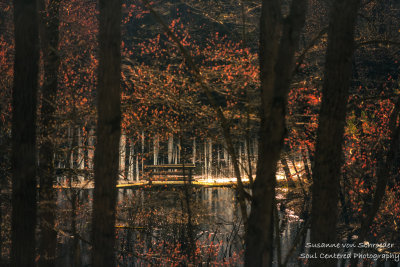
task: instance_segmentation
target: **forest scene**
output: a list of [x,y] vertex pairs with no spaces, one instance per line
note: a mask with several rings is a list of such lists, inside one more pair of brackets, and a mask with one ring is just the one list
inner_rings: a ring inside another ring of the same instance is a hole
[[400,0],[151,0],[0,0],[0,266],[72,266],[145,266],[346,267],[400,267]]

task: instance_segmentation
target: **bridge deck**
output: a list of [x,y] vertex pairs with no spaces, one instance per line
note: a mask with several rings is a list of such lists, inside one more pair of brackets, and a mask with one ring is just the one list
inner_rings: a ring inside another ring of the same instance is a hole
[[[142,181],[134,182],[135,181],[119,182],[116,186],[116,188],[133,188],[153,186],[158,187],[163,186],[161,187],[176,186],[181,186],[185,185],[185,181],[181,180],[170,180],[162,181],[154,180],[150,182],[146,180],[140,180]],[[208,180],[193,180],[191,183],[192,186],[218,187],[232,187],[237,185],[234,179],[225,180],[224,181],[218,180],[214,181]],[[86,181],[82,183],[72,182],[71,186],[64,184],[59,184],[54,186],[54,188],[61,189],[67,189],[71,188],[82,189],[93,189],[95,184],[91,181]],[[243,182],[246,186],[249,184],[248,180],[244,180]]]
[[150,184],[155,181],[172,182],[179,182],[179,181],[183,182],[185,179],[192,180],[192,175],[193,171],[196,167],[195,164],[189,163],[185,163],[181,164],[173,164],[151,165],[144,165],[144,169],[148,171],[147,179]]
[[182,168],[192,169],[196,167],[195,164],[189,163],[185,164],[171,164],[153,165],[144,165],[144,168],[147,169],[184,169]]

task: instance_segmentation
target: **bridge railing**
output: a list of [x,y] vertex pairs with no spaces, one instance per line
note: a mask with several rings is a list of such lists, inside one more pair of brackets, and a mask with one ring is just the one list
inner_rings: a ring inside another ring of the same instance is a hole
[[151,165],[144,165],[144,168],[147,174],[147,179],[150,183],[157,180],[164,181],[175,181],[188,179],[190,182],[192,178],[193,170],[197,167],[192,163],[188,163],[186,164],[173,164]]

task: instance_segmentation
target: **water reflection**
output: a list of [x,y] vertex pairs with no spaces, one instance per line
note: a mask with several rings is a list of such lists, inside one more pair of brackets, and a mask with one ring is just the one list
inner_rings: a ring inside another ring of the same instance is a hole
[[[157,266],[185,266],[190,262],[194,262],[198,265],[213,266],[225,265],[230,266],[243,266],[243,249],[244,231],[235,195],[234,189],[221,187],[199,187],[195,188],[171,187],[153,187],[129,189],[119,189],[118,194],[117,219],[117,238],[116,247],[117,258],[120,266],[146,266],[150,264]],[[58,248],[59,256],[57,266],[90,266],[90,234],[91,204],[93,197],[92,190],[67,189],[59,191],[58,197],[59,215],[59,227],[61,231],[61,241]],[[298,230],[298,220],[285,216],[283,212],[281,216],[281,252],[283,256],[287,254]]]

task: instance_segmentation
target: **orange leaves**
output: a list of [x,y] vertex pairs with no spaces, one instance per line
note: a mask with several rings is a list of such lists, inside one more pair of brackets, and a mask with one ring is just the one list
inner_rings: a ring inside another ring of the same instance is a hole
[[320,97],[314,95],[310,95],[309,98],[308,103],[314,106],[320,104],[321,99],[320,98]]
[[[128,60],[124,61],[123,70],[123,90],[122,103],[126,127],[144,127],[148,129],[165,129],[173,131],[183,124],[189,129],[196,128],[192,126],[202,124],[198,121],[203,119],[206,126],[210,119],[214,122],[212,127],[215,127],[214,115],[206,99],[199,83],[193,78],[187,65],[171,38],[164,34],[158,34],[142,41],[130,43],[127,41],[122,48],[123,54]],[[210,33],[208,37],[203,40],[194,39],[191,35],[192,26],[179,16],[169,21],[169,27],[194,58],[204,80],[215,92],[218,103],[238,120],[244,120],[243,112],[244,100],[248,93],[252,99],[259,84],[257,55],[248,49],[244,49],[240,43],[229,40],[229,38],[218,33]],[[124,8],[125,15],[130,8],[127,4]],[[252,103],[253,107],[258,103]]]
[[177,19],[173,19],[170,24],[170,28],[173,29],[174,29],[176,25],[180,23],[180,18],[175,18]]
[[87,104],[88,101],[86,97],[83,97],[80,102],[80,106],[81,104],[82,106]]

